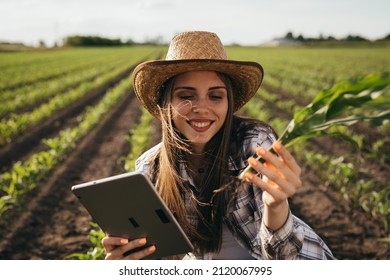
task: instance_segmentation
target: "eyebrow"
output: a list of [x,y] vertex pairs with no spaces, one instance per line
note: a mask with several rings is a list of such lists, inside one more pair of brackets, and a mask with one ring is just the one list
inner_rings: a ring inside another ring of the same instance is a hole
[[[182,87],[176,87],[172,90],[175,90],[173,91],[181,89],[192,90],[196,90],[196,88],[192,87],[184,86],[180,86]],[[211,87],[207,90],[225,89],[228,89],[224,86],[213,86],[215,87]]]
[[209,88],[209,90],[222,89],[227,89],[226,86],[217,86]]

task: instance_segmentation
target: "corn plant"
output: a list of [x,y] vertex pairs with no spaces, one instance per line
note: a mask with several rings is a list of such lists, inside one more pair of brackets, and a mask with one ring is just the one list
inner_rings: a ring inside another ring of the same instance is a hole
[[[296,143],[314,137],[329,135],[340,135],[340,133],[331,132],[331,128],[339,126],[349,126],[359,121],[365,121],[373,125],[379,126],[390,120],[390,101],[389,97],[379,98],[383,94],[383,89],[390,85],[390,73],[374,73],[365,76],[338,83],[329,89],[320,91],[309,105],[295,112],[293,118],[278,139],[281,143],[287,147],[291,146]],[[237,177],[244,180],[244,175],[248,172],[254,172],[253,167],[249,166]],[[360,109],[358,113],[345,116],[345,114],[354,108]],[[363,109],[371,109],[371,114],[365,114]],[[258,156],[257,160],[264,162],[262,158]],[[353,140],[341,134],[348,140],[353,141]],[[272,148],[270,150],[274,152]]]
[[74,253],[69,255],[64,258],[67,259],[89,260],[99,260],[104,259],[105,255],[105,252],[101,244],[101,240],[105,235],[98,225],[95,223],[91,222],[91,226],[92,228],[89,233],[89,239],[92,245],[94,245],[95,246],[89,248],[89,250],[85,253]]
[[63,130],[54,138],[41,140],[49,149],[34,154],[24,162],[18,162],[14,164],[10,171],[0,175],[0,192],[4,193],[0,198],[0,221],[4,212],[12,207],[12,204],[18,204],[19,198],[27,192],[36,187],[48,174],[55,167],[66,157],[67,153],[73,149],[78,140],[85,136],[118,101],[125,94],[129,91],[131,84],[130,77],[123,80],[114,88],[108,91],[101,101],[94,107],[87,107],[84,112],[80,117],[81,121],[79,125],[75,127]]
[[382,182],[376,178],[368,178],[363,175],[367,172],[364,168],[360,168],[359,165],[348,162],[346,162],[344,157],[342,156],[335,158],[329,155],[324,155],[310,151],[306,151],[305,154],[308,166],[322,166],[320,177],[324,183],[339,191],[345,199],[360,207],[372,216],[381,218],[385,231],[389,231],[390,217],[390,190],[386,183]]
[[129,133],[125,138],[131,145],[131,151],[124,160],[125,161],[124,166],[125,171],[133,171],[135,168],[135,162],[138,156],[140,155],[150,147],[151,143],[151,136],[154,131],[151,123],[154,117],[144,108],[142,108],[142,114],[139,122]]

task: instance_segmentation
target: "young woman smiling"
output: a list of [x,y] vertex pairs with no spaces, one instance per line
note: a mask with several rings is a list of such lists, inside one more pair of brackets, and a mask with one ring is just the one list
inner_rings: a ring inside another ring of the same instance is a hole
[[[229,259],[332,259],[333,255],[319,236],[305,223],[291,213],[287,200],[301,187],[301,169],[292,156],[276,139],[276,134],[270,126],[260,121],[237,116],[236,112],[256,93],[263,79],[263,68],[259,63],[228,60],[221,42],[215,33],[195,31],[179,33],[172,39],[166,60],[150,61],[140,64],[134,71],[133,76],[135,92],[141,103],[150,113],[162,122],[162,141],[139,157],[136,163],[136,170],[149,176],[156,188],[175,216],[195,247],[194,252],[172,258]],[[124,252],[143,246],[146,242],[145,238],[132,240],[107,236],[102,241],[107,254],[105,259],[141,259],[159,249],[153,245],[125,257]],[[249,163],[258,174],[247,174],[243,182],[236,177]],[[255,155],[260,155],[267,161],[263,164],[255,160]],[[272,146],[278,155],[267,151]]]

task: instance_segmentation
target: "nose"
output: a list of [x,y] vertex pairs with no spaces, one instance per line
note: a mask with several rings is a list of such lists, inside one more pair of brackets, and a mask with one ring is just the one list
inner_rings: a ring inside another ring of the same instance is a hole
[[199,99],[195,101],[197,102],[193,102],[193,112],[197,113],[201,113],[209,111],[208,110],[208,105],[209,107],[207,100],[203,98],[199,98]]

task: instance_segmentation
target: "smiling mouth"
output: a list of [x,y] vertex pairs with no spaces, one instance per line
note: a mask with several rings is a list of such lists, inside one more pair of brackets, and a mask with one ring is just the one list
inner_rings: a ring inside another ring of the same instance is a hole
[[188,121],[188,122],[194,129],[198,131],[201,130],[205,130],[210,127],[213,122],[214,121]]

